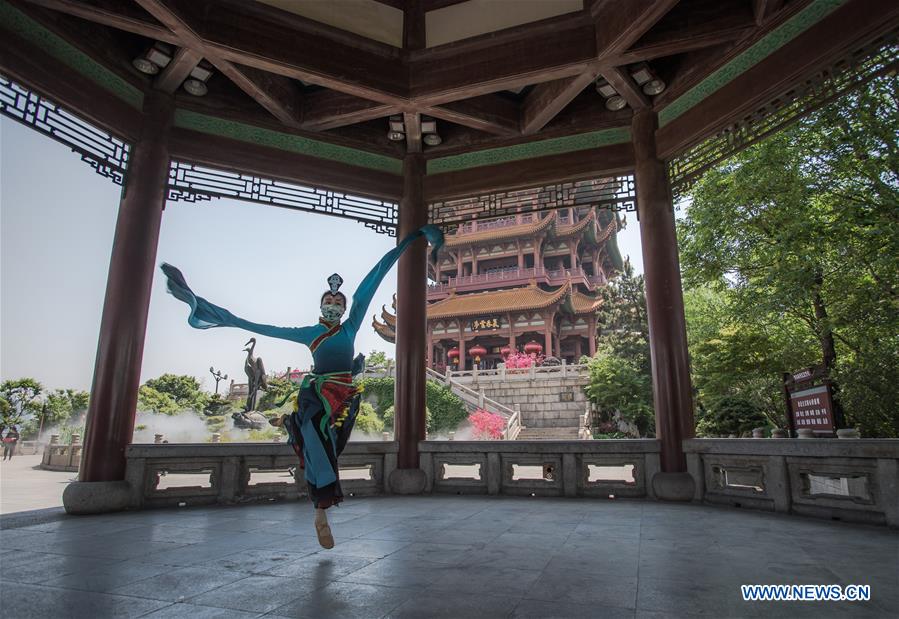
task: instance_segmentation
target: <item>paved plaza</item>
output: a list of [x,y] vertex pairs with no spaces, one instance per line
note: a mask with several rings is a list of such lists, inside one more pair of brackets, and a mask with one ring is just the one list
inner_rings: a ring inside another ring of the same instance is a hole
[[50,471],[39,469],[42,455],[16,455],[12,459],[0,463],[0,514],[4,514],[62,506],[62,494],[68,483],[77,477],[77,473],[71,472]]
[[[246,618],[262,616],[322,618],[329,617],[623,617],[756,616],[821,617],[838,616],[883,617],[899,613],[899,535],[888,529],[730,509],[649,502],[496,497],[426,496],[353,498],[330,512],[337,547],[325,552],[316,545],[311,507],[306,501],[135,512],[99,516],[55,517],[46,522],[0,530],[3,617],[136,617]],[[742,602],[740,583],[870,584],[872,602]]]

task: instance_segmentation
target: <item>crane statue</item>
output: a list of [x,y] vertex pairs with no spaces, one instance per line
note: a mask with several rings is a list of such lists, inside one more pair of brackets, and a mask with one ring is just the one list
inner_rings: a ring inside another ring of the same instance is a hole
[[248,393],[244,411],[248,413],[255,410],[258,389],[267,390],[267,384],[265,370],[262,359],[258,357],[254,357],[254,350],[256,343],[256,338],[250,338],[244,349],[247,353],[244,367],[248,380]]

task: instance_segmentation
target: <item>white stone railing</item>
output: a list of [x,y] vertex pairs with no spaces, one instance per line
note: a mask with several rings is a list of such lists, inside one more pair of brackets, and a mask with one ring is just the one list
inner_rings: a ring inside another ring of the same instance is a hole
[[51,437],[51,442],[44,447],[40,468],[47,470],[74,472],[79,470],[80,463],[83,446],[78,435],[73,435],[73,441],[68,445],[63,445],[58,442],[58,436]]
[[[221,443],[217,444],[136,444],[128,446],[126,453],[127,463],[126,478],[131,489],[130,507],[145,508],[222,503],[226,504],[279,499],[291,499],[306,495],[306,485],[300,470],[298,481],[295,476],[299,460],[290,445],[269,443]],[[396,442],[350,442],[340,458],[341,484],[345,495],[371,495],[386,492],[387,477],[396,466]]]
[[472,408],[482,409],[504,417],[505,425],[502,435],[502,440],[515,440],[522,429],[520,407],[510,408],[486,396],[483,392],[474,390],[459,382],[430,368],[426,368],[428,378],[441,382],[450,387],[451,391],[465,402]]
[[692,439],[684,442],[689,471],[695,482],[694,500],[698,501],[850,521],[865,522],[899,527],[899,440],[891,439]]
[[531,366],[527,368],[507,368],[503,366],[495,369],[483,370],[476,369],[470,370],[455,370],[447,369],[447,377],[458,382],[476,382],[480,380],[533,380],[550,377],[559,378],[585,376],[589,374],[589,366],[585,364],[568,364],[563,360],[562,365],[552,366]]
[[659,471],[659,442],[653,439],[573,441],[430,441],[420,443],[421,465],[427,480],[426,492],[460,494],[490,494],[610,498],[614,497],[653,498],[651,482],[652,476]]

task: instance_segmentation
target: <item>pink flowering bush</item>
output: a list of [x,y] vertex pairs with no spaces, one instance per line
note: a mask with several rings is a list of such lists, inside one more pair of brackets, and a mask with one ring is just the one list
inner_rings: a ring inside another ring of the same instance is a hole
[[523,352],[517,351],[511,353],[504,359],[507,369],[525,369],[529,368],[533,365],[540,365],[544,359],[543,355],[530,355]]
[[481,409],[478,409],[470,414],[468,418],[474,429],[474,438],[478,440],[501,439],[505,426],[505,419],[500,415]]

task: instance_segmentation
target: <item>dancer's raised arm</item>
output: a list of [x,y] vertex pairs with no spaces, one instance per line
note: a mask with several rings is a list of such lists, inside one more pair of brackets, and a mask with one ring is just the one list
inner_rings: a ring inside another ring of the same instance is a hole
[[187,322],[195,328],[204,329],[219,327],[236,327],[262,335],[296,342],[308,346],[323,330],[320,325],[305,327],[281,327],[253,322],[236,316],[227,310],[195,295],[186,283],[182,273],[174,266],[164,263],[160,266],[167,278],[167,286],[170,293],[176,298],[188,304],[192,308]]
[[413,242],[422,236],[426,237],[432,246],[432,252],[434,256],[443,243],[443,232],[434,225],[426,225],[405,237],[375,265],[362,281],[352,297],[352,307],[344,324],[344,328],[349,330],[355,336],[367,314],[368,308],[375,293],[383,279],[401,255],[409,246]]

